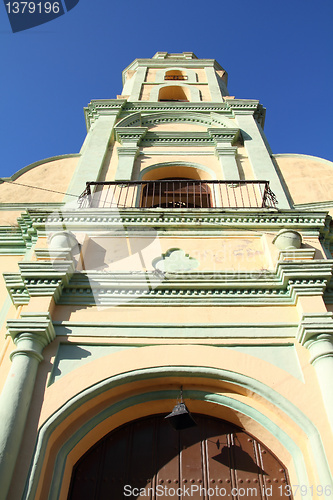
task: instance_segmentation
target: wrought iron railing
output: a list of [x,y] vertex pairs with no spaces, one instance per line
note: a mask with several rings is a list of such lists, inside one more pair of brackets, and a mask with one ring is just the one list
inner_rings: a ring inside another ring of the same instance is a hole
[[197,208],[276,208],[277,201],[275,196],[269,187],[269,181],[214,181],[171,179],[166,180],[143,181],[99,182],[88,182],[85,190],[79,198],[79,207],[112,208],[122,209],[133,208],[176,208],[180,209]]

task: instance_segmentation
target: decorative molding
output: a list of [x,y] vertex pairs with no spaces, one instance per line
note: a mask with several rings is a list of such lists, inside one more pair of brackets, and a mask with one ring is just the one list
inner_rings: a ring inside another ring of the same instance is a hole
[[[56,336],[51,317],[48,312],[42,313],[22,313],[19,319],[8,320],[7,323],[8,335],[10,335],[15,342],[18,336],[19,337],[26,334],[30,334],[37,337],[44,347],[54,340]],[[17,350],[12,353],[12,357],[17,351]]]
[[93,123],[94,123],[99,116],[104,115],[118,115],[125,103],[127,102],[126,99],[117,99],[115,100],[109,99],[105,100],[92,100],[88,105],[88,106],[84,108],[84,112],[87,130],[88,131]]
[[73,273],[73,262],[45,262],[19,263],[20,273],[4,274],[6,285],[14,303],[19,304],[27,303],[28,296],[52,295],[58,304],[107,306],[117,304],[134,304],[152,305],[156,304],[177,305],[238,304],[279,303],[294,304],[299,295],[322,296],[332,273],[333,261],[324,260],[312,262],[291,262],[279,261],[274,272],[266,271],[240,272],[202,272],[159,270],[152,272],[113,272],[93,271]]
[[55,331],[57,336],[84,337],[91,337],[93,330],[93,335],[99,337],[136,338],[154,338],[159,337],[164,339],[171,338],[182,338],[186,339],[193,338],[199,339],[212,338],[229,338],[233,340],[237,338],[255,338],[290,339],[295,338],[297,330],[298,324],[288,323],[249,323],[244,326],[244,323],[192,323],[185,323],[180,326],[170,323],[125,323],[103,322],[91,322],[87,323],[83,322],[64,321],[60,322],[54,322]]
[[202,230],[215,229],[253,229],[259,231],[270,229],[278,230],[282,228],[297,228],[297,230],[319,230],[322,234],[326,234],[330,218],[328,218],[326,212],[304,212],[292,210],[281,211],[274,209],[223,209],[206,208],[198,209],[157,209],[151,208],[107,209],[103,208],[65,209],[54,212],[28,210],[22,217],[20,223],[24,237],[28,240],[37,237],[37,231],[43,233],[47,227],[49,231],[64,230],[101,230],[106,231],[111,228],[121,227],[132,228],[137,227],[172,228],[180,231],[189,230],[194,228]]
[[298,329],[297,336],[297,340],[303,345],[307,346],[309,341],[314,337],[318,335],[322,335],[329,334],[332,338],[333,332],[333,326],[332,313],[309,313],[303,314],[301,322]]
[[22,233],[19,227],[15,227],[1,226],[0,229],[0,255],[23,255],[26,250],[26,246],[25,241],[22,236]]

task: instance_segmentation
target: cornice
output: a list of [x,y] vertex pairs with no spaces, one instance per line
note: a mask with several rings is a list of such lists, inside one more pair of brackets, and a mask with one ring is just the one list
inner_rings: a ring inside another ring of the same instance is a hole
[[0,228],[0,255],[4,255],[8,254],[13,255],[21,255],[25,253],[26,249],[26,245],[19,227],[10,227],[4,226]]
[[[88,131],[93,122],[101,115],[113,115],[118,116],[122,120],[132,114],[138,113],[151,114],[158,113],[163,114],[164,112],[173,113],[182,113],[187,112],[192,113],[196,112],[203,113],[215,113],[228,115],[233,118],[237,114],[251,114],[263,125],[265,114],[265,108],[256,100],[227,99],[223,102],[219,103],[215,102],[160,102],[138,101],[128,101],[125,99],[109,99],[107,100],[92,100],[84,110],[87,128]],[[135,125],[139,124],[138,118],[135,118]]]
[[332,274],[333,260],[310,262],[285,262],[279,261],[274,272],[265,271],[251,272],[164,272],[159,271],[147,272],[112,272],[94,271],[73,273],[72,262],[44,262],[20,263],[20,273],[10,273],[4,275],[7,288],[15,305],[28,303],[30,296],[39,296],[52,295],[58,304],[110,306],[116,304],[155,305],[202,305],[213,304],[218,305],[229,304],[295,304],[298,296],[305,295],[313,296],[317,295],[322,296]]
[[84,107],[84,113],[86,124],[87,130],[88,132],[92,124],[99,116],[106,115],[112,115],[117,116],[126,102],[126,99],[109,99],[105,100],[93,100],[89,103],[87,107]]
[[327,225],[330,219],[325,212],[306,212],[291,210],[280,211],[275,209],[227,209],[223,210],[211,208],[193,209],[151,209],[137,208],[122,209],[88,208],[72,210],[65,209],[54,212],[28,210],[22,219],[21,223],[27,236],[35,238],[38,232],[47,230],[86,230],[105,231],[112,228],[125,227],[129,228],[152,227],[156,229],[176,229],[183,231],[194,228],[204,230],[215,229],[252,229],[259,230],[291,228],[301,230],[317,230],[323,232],[327,231]]

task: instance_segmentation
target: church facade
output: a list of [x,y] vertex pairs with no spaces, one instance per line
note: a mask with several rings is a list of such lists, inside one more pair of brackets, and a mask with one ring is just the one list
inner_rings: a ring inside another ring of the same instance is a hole
[[[293,154],[273,154],[264,133],[265,109],[258,101],[229,96],[226,71],[213,59],[198,59],[193,53],[171,54],[160,51],[150,59],[137,59],[123,71],[123,92],[114,99],[94,100],[85,109],[87,136],[79,154],[58,156],[32,164],[0,182],[1,335],[0,340],[0,500],[98,500],[132,498],[216,499],[224,495],[233,498],[332,498],[333,442],[333,320],[332,256],[333,164],[325,159]],[[183,429],[175,430],[171,424],[181,418]]]

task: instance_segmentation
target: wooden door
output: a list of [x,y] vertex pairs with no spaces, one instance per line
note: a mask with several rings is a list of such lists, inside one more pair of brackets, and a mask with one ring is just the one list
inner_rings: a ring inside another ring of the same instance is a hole
[[197,426],[178,432],[173,429],[163,415],[159,415],[131,422],[113,431],[100,441],[83,456],[74,466],[68,500],[113,500],[134,499],[167,500],[217,500],[227,496],[230,500],[254,498],[260,500],[271,500],[292,499],[288,494],[288,477],[286,469],[266,447],[243,430],[225,421],[201,415],[194,415]]

